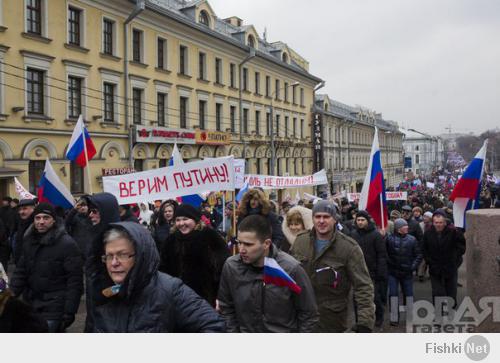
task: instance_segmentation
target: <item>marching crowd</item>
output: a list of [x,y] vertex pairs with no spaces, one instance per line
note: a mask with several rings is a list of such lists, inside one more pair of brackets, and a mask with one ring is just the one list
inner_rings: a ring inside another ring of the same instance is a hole
[[[448,179],[436,176],[433,188],[426,187],[426,182],[403,182],[397,189],[408,191],[408,201],[389,202],[390,219],[387,228],[379,229],[366,211],[358,210],[356,202],[331,198],[293,203],[285,200],[280,206],[258,188],[248,190],[239,203],[218,201],[215,206],[205,203],[198,208],[172,200],[136,206],[119,206],[115,197],[107,192],[82,196],[73,210],[65,211],[44,202],[28,199],[20,201],[5,197],[0,212],[0,332],[63,332],[73,324],[84,292],[86,308],[85,332],[371,332],[383,327],[385,309],[389,304],[391,326],[399,323],[400,288],[404,299],[413,296],[413,282],[430,278],[433,298],[445,296],[457,301],[458,269],[462,262],[466,246],[463,230],[454,227]],[[481,197],[483,209],[498,205],[496,185],[486,185]]]

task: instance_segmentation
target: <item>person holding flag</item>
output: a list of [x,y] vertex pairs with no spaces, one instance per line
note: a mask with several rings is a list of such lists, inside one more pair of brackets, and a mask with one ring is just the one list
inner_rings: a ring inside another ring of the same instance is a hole
[[318,321],[318,313],[312,285],[305,271],[294,258],[279,249],[273,244],[271,226],[267,218],[261,215],[250,215],[241,222],[238,227],[238,236],[239,254],[231,257],[225,263],[221,277],[218,299],[218,304],[221,314],[225,319],[228,332],[281,332],[299,332],[304,333],[313,331]]

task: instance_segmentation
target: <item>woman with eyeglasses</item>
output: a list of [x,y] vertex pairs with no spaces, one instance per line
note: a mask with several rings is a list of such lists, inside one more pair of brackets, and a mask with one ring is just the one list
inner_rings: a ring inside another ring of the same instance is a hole
[[160,259],[155,243],[149,232],[140,225],[132,222],[111,223],[102,236],[103,253],[99,261],[92,259],[93,264],[99,263],[103,268],[96,267],[92,270],[100,272],[92,275],[90,283],[97,281],[107,281],[99,296],[94,295],[90,303],[93,314],[92,332],[222,332],[226,329],[224,323],[210,305],[180,280],[158,271]]
[[201,212],[189,204],[180,204],[175,211],[175,225],[172,230],[162,249],[160,270],[179,278],[213,306],[215,306],[218,288],[223,265],[229,254],[226,243],[218,232],[204,224],[201,220]]

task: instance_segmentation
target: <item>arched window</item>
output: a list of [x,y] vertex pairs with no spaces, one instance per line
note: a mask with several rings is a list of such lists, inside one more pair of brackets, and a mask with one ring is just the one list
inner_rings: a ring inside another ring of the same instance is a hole
[[288,55],[287,53],[283,53],[282,56],[282,61],[286,63],[290,62],[288,60]]
[[198,22],[201,24],[205,25],[205,26],[209,27],[209,17],[206,11],[202,10],[201,12],[200,10]]
[[253,35],[249,35],[248,38],[248,46],[252,48],[255,48],[255,39]]

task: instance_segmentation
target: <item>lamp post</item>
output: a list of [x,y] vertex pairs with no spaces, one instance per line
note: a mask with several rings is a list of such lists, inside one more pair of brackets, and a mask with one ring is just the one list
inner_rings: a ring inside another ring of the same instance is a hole
[[[270,162],[271,168],[271,175],[275,176],[275,160],[274,127],[274,114],[273,99],[278,91],[279,91],[286,88],[288,87],[283,87],[278,89],[277,89],[271,94],[270,115],[270,121],[271,153],[271,158]],[[296,87],[301,84],[298,81],[288,86],[293,88]]]
[[[255,49],[250,47],[249,54],[243,61],[239,63],[238,67],[239,87],[239,121],[240,141],[243,145],[243,159],[245,159],[246,151],[246,141],[243,137],[243,117],[242,94],[242,66],[256,56]],[[245,174],[248,170],[247,164],[245,161]]]

